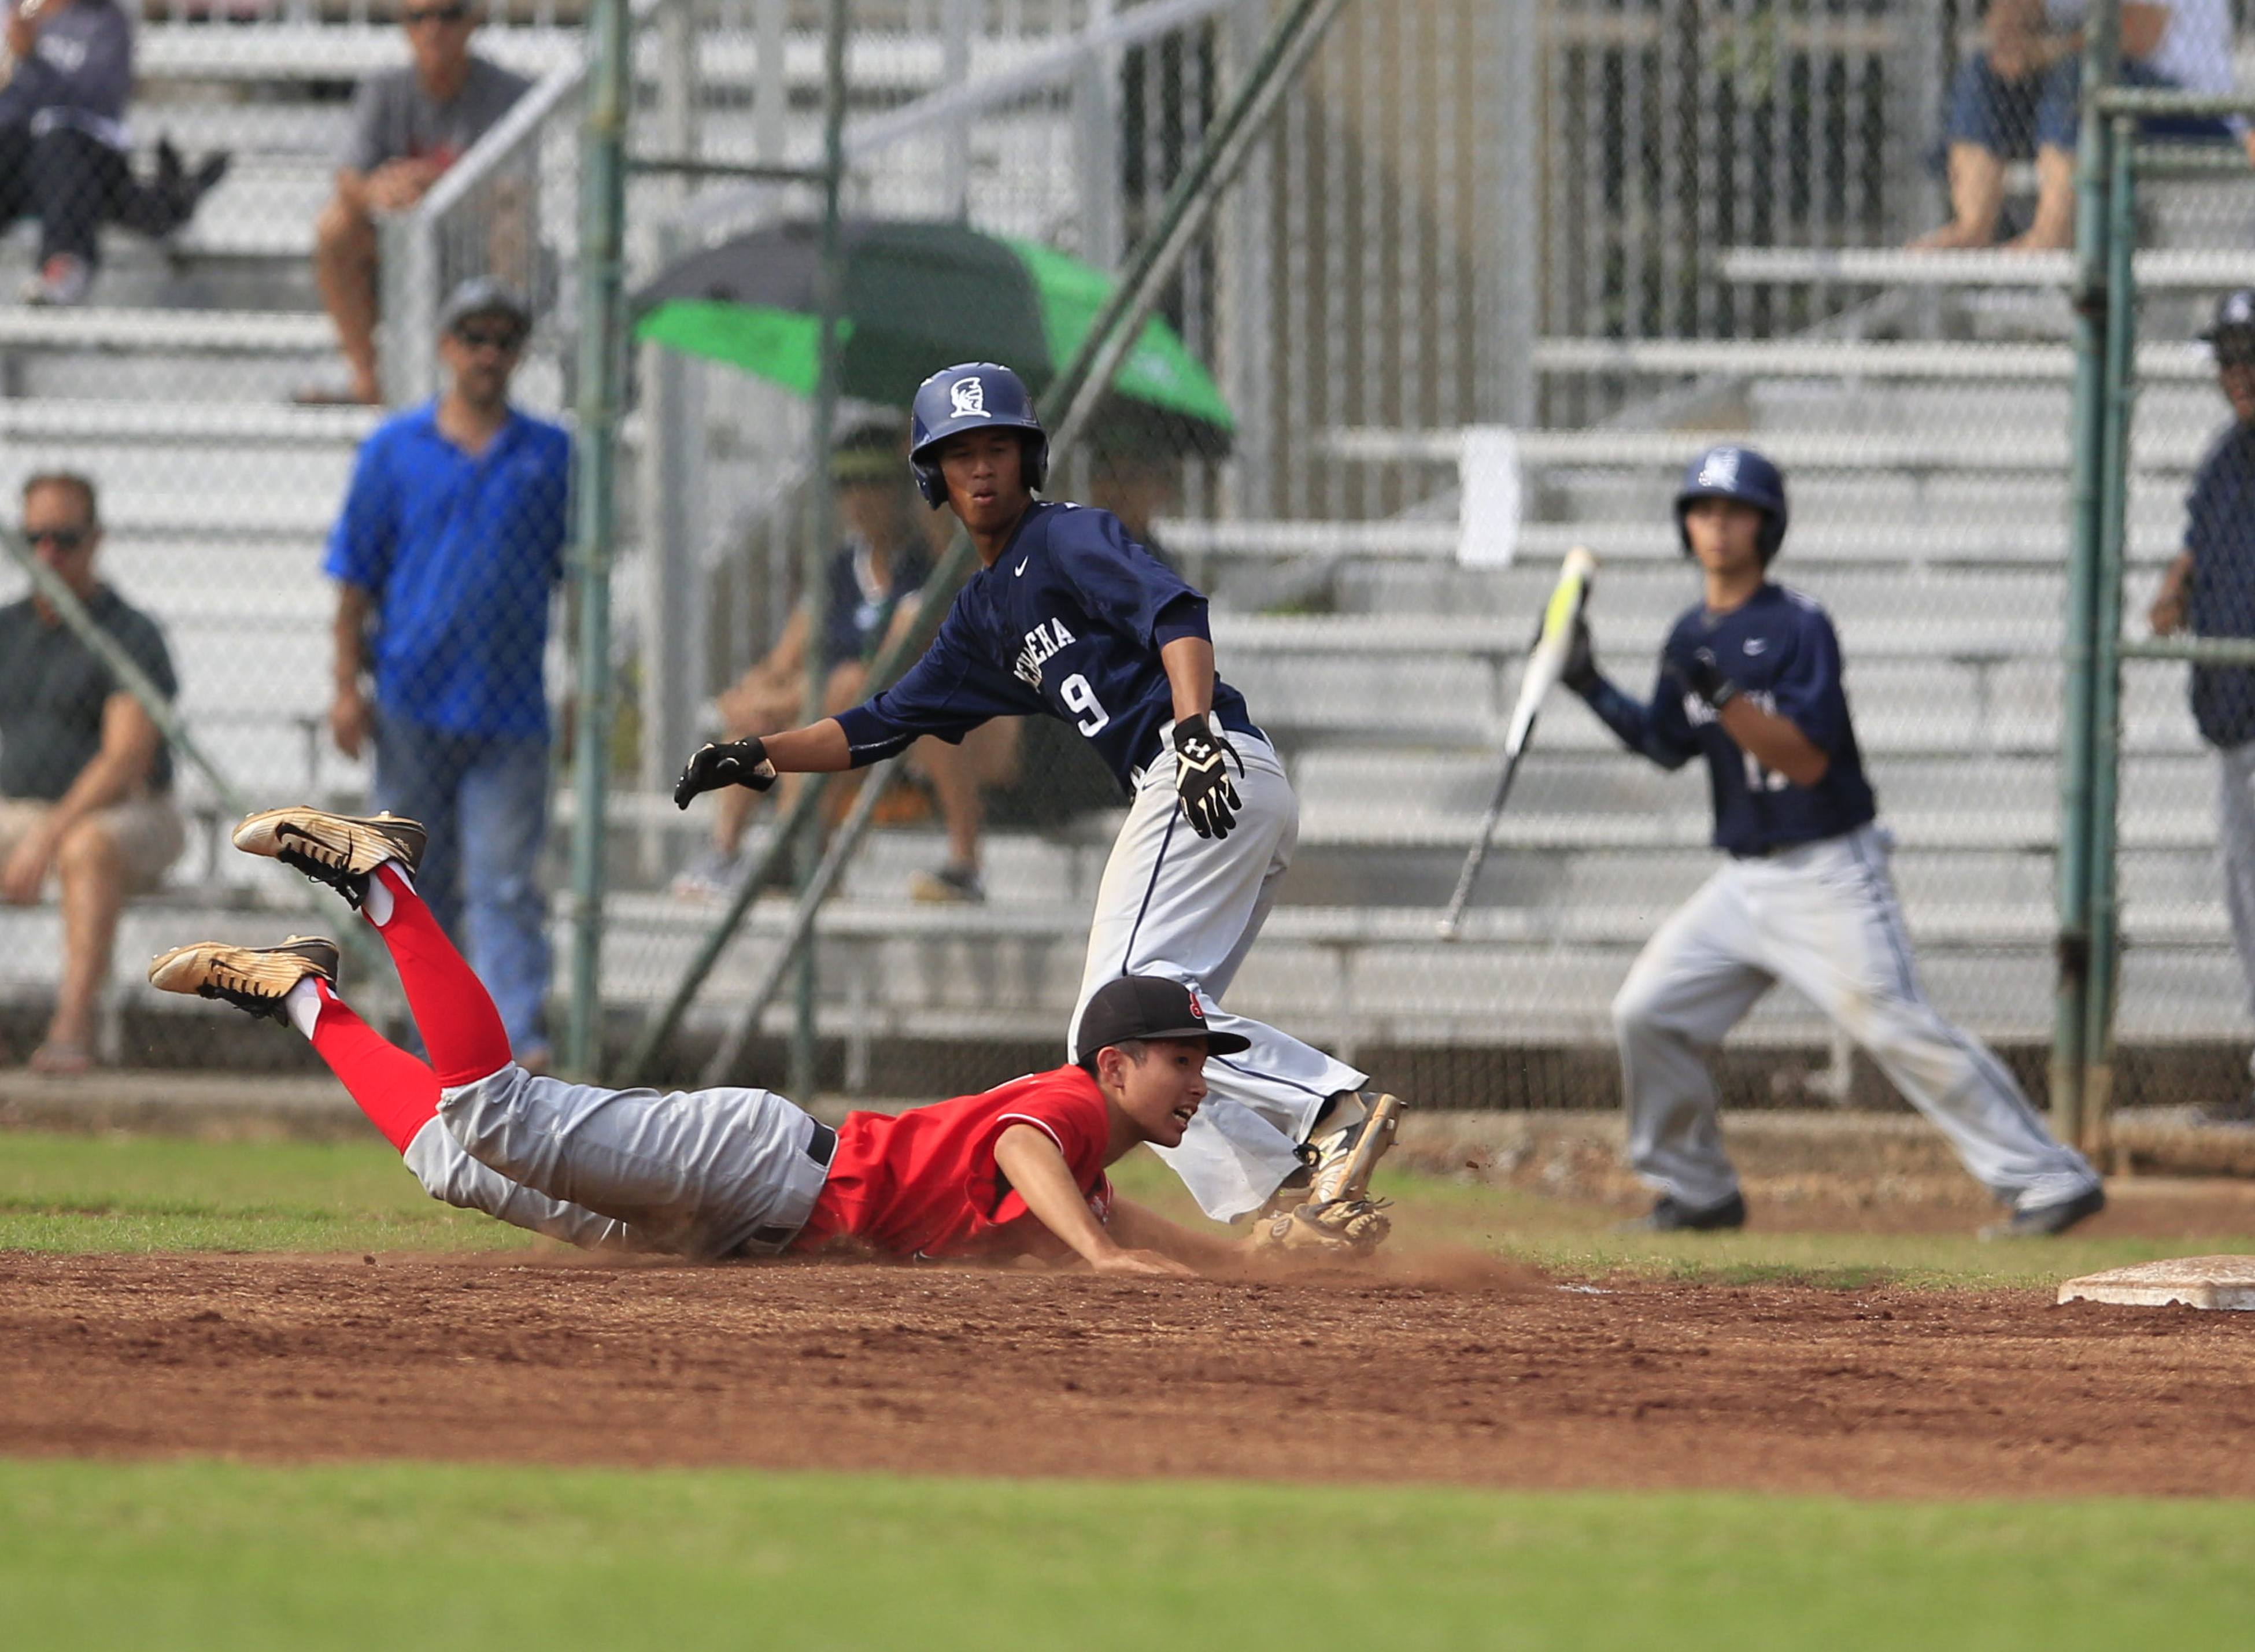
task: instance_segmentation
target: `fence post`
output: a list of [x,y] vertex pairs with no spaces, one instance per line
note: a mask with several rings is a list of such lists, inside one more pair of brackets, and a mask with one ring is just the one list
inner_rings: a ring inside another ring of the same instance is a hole
[[2091,956],[2090,854],[2092,846],[2097,596],[2104,542],[2109,260],[2107,257],[2110,125],[2098,110],[2097,97],[2114,78],[2118,54],[2118,0],[2093,0],[2086,23],[2077,184],[2072,523],[2064,622],[2060,839],[2056,872],[2058,917],[2055,1019],[2050,1064],[2050,1096],[2055,1131],[2065,1140],[2080,1140],[2083,1130]]
[[[834,489],[830,480],[830,455],[839,393],[839,334],[843,298],[840,211],[844,167],[843,126],[847,97],[846,54],[849,19],[847,0],[828,0],[825,43],[823,212],[815,282],[819,327],[818,370],[809,439],[812,498],[801,560],[801,600],[805,614],[804,722],[810,726],[824,717],[826,675],[822,643],[825,629],[828,563],[838,538]],[[810,945],[799,953],[790,1066],[790,1093],[811,1098],[817,1093],[816,949]],[[798,835],[797,886],[802,894],[812,887],[823,854],[818,817],[805,821]]]
[[579,623],[574,744],[575,797],[572,851],[573,953],[566,1065],[573,1073],[592,1077],[599,1067],[601,1023],[601,967],[605,875],[606,809],[612,683],[609,580],[615,537],[616,432],[623,366],[622,307],[625,146],[632,85],[629,0],[591,0],[588,25],[591,61],[582,137],[579,269],[580,320],[574,503],[573,582]]
[[2107,330],[2100,532],[2094,602],[2090,737],[2092,749],[2088,909],[2090,940],[2083,1049],[2085,1066],[2078,1144],[2094,1154],[2104,1150],[2114,1079],[2114,1023],[2120,963],[2117,871],[2121,724],[2121,656],[2130,445],[2134,404],[2133,362],[2136,328],[2134,148],[2139,122],[2120,116],[2111,122]]

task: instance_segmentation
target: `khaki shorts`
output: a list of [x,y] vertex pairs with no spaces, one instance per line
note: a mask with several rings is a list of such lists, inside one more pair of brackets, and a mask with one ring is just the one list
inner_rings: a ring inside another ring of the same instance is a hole
[[[94,813],[90,818],[105,827],[119,844],[127,867],[129,892],[144,895],[156,889],[185,847],[186,834],[182,819],[170,795],[146,795],[126,799]],[[0,861],[13,853],[17,845],[49,819],[54,805],[44,801],[0,798]]]

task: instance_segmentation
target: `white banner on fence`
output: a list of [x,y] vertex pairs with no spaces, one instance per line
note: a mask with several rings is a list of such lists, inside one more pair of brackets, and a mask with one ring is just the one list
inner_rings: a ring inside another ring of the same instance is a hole
[[1459,468],[1460,510],[1458,559],[1465,567],[1507,567],[1513,560],[1521,516],[1521,482],[1516,432],[1503,425],[1466,426],[1460,431]]

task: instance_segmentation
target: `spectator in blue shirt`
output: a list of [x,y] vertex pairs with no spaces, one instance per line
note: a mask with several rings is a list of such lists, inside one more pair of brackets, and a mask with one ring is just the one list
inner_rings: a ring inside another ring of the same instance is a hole
[[[2242,289],[2225,297],[2206,336],[2215,353],[2220,385],[2234,419],[2217,439],[2196,474],[2187,507],[2184,548],[2167,570],[2148,617],[2157,636],[2184,630],[2202,636],[2255,638],[2255,289]],[[2255,1012],[2255,670],[2201,665],[2190,672],[2190,707],[2202,739],[2216,751],[2219,763],[2219,852],[2232,932]],[[2235,1105],[2214,1112],[2242,1121],[2255,1121],[2255,1099],[2237,1098]]]
[[545,1062],[543,1006],[551,972],[544,899],[536,875],[547,817],[549,723],[542,668],[552,593],[560,577],[568,491],[570,440],[563,429],[512,409],[507,395],[531,317],[523,301],[490,280],[465,282],[444,307],[440,350],[448,387],[435,403],[403,412],[380,425],[362,446],[342,514],[332,533],[325,570],[340,583],[331,733],[348,757],[373,745],[377,805],[422,822],[431,833],[418,886],[494,993],[521,1064]]

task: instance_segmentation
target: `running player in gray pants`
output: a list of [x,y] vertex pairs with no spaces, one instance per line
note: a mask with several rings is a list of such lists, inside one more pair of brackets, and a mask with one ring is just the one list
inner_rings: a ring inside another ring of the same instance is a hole
[[1746,1207],[1721,1140],[1708,1054],[1776,981],[1795,986],[1866,1050],[1903,1094],[1944,1133],[1969,1171],[2013,1212],[1985,1237],[2057,1234],[2104,1206],[2100,1178],[2081,1155],[2057,1142],[1995,1055],[1938,1015],[1921,992],[1888,864],[1892,839],[1877,823],[1844,695],[1839,643],[1815,601],[1767,578],[1788,521],[1782,475],[1753,450],[1724,446],[1706,452],[1689,469],[1675,505],[1685,550],[1704,572],[1704,597],[1678,619],[1664,646],[1660,678],[1649,705],[1627,697],[1596,668],[1586,629],[1578,630],[1564,680],[1628,748],[1671,770],[1700,756],[1709,764],[1717,845],[1731,858],[1647,943],[1612,1006],[1622,1065],[1631,1163],[1661,1195],[1640,1226],[1657,1230],[1739,1227]]

